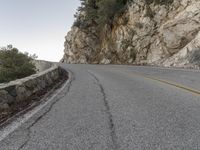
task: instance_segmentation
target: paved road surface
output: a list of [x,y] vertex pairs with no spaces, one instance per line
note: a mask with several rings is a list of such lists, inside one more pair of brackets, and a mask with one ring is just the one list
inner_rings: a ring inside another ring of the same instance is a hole
[[73,79],[70,84],[60,95],[56,97],[58,101],[49,109],[31,124],[27,122],[0,142],[0,150],[200,150],[200,95],[192,91],[185,90],[156,80],[154,78],[159,79],[166,80],[172,83],[198,91],[200,90],[200,72],[192,71],[146,67],[120,66],[110,65],[105,66],[87,65],[63,65],[63,67],[70,70],[73,74]]

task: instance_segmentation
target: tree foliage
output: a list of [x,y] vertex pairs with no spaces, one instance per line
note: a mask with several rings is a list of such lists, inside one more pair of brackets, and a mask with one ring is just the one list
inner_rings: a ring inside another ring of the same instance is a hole
[[35,57],[36,59],[36,55],[32,55],[32,56],[27,53],[21,53],[17,48],[13,48],[10,44],[9,46],[2,48],[0,48],[0,83],[4,82],[8,82],[13,80],[25,77],[33,74],[36,73],[36,68],[32,61]]
[[95,23],[101,27],[106,24],[112,24],[115,15],[122,11],[123,9],[126,5],[128,1],[129,0],[81,0],[81,7],[79,7],[78,12],[75,16],[77,19],[75,23],[75,25],[79,26],[80,27],[87,27],[86,23],[84,22],[91,23]]
[[[123,13],[129,1],[130,2],[135,0],[80,0],[81,2],[81,7],[79,7],[78,11],[75,16],[76,18],[74,25],[79,27],[82,28],[87,28],[91,23],[95,23],[100,27],[105,26],[103,25],[107,24],[111,25],[113,22],[115,16],[119,14]],[[173,3],[174,0],[145,0],[147,5],[153,4],[158,5],[168,5],[172,3]]]

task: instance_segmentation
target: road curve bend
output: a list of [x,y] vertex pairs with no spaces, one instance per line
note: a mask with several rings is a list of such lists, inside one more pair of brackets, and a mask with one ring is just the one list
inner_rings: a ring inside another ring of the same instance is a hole
[[28,121],[22,125],[6,137],[0,143],[0,150],[200,150],[200,93],[200,72],[194,70],[172,69],[153,67],[122,66],[116,65],[78,65],[61,64],[62,67],[71,71],[73,75],[73,79],[67,87],[56,97],[56,103],[38,119],[34,122]]

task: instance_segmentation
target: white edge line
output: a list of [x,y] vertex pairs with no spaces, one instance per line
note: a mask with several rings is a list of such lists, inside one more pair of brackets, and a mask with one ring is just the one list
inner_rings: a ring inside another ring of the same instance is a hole
[[34,115],[35,116],[39,113],[41,112],[39,111],[44,111],[46,106],[46,110],[55,100],[55,97],[59,95],[64,89],[64,88],[68,86],[72,79],[72,74],[69,70],[65,70],[68,72],[68,79],[64,85],[63,85],[61,89],[60,89],[51,97],[45,102],[43,103],[45,104],[39,104],[41,105],[37,106],[23,115],[20,116],[15,120],[6,126],[4,128],[0,129],[0,142],[1,142],[12,133],[32,118],[35,120],[41,116],[37,117],[35,117],[34,119]]

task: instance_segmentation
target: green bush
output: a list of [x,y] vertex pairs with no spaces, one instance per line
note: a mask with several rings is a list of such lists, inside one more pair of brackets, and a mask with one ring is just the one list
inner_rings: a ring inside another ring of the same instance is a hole
[[[79,7],[78,12],[75,16],[77,20],[75,24],[77,26],[81,27],[81,25],[82,23],[83,25],[83,21],[88,22],[94,22],[98,25],[100,29],[105,25],[107,24],[110,25],[112,24],[115,16],[123,13],[124,12],[124,8],[126,5],[128,1],[129,0],[81,0],[81,7]],[[80,14],[84,11],[84,15]],[[81,20],[81,24],[79,23],[80,19]]]
[[7,82],[25,77],[33,74],[36,73],[36,68],[32,61],[35,57],[35,55],[31,56],[27,53],[23,53],[19,52],[17,48],[13,48],[12,46],[8,46],[5,48],[0,48],[0,83]]
[[103,25],[108,24],[112,24],[112,22],[114,18],[115,15],[119,13],[123,13],[120,11],[123,9],[124,5],[125,4],[121,2],[123,1],[109,0],[100,0],[98,4],[98,8],[99,8],[97,12],[98,12],[98,16],[97,23]]
[[[85,22],[90,22],[94,23],[95,22],[99,27],[99,32],[103,28],[105,24],[111,25],[112,26],[114,22],[113,22],[115,17],[118,16],[122,15],[126,9],[127,6],[130,1],[131,3],[131,0],[80,0],[81,2],[81,7],[79,7],[78,11],[75,15],[76,20],[74,25],[80,27],[80,28],[85,27],[84,21]],[[170,5],[175,0],[145,0],[147,4],[147,6],[153,3],[155,5]],[[150,7],[146,7],[149,9],[147,9],[146,16],[147,16],[151,18],[154,16],[154,11],[153,13]]]

